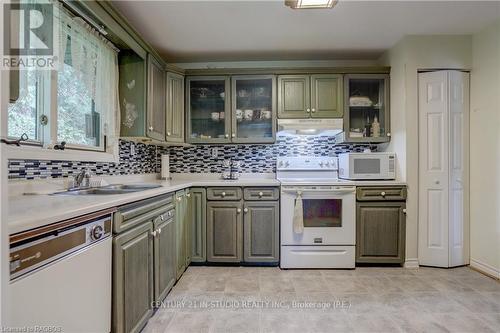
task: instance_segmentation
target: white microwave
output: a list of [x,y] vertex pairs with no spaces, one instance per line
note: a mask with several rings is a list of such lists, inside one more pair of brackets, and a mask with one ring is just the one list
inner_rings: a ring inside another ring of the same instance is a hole
[[395,153],[390,153],[380,152],[374,153],[368,152],[370,153],[343,153],[338,155],[338,166],[339,178],[353,180],[395,180],[395,169],[396,157]]

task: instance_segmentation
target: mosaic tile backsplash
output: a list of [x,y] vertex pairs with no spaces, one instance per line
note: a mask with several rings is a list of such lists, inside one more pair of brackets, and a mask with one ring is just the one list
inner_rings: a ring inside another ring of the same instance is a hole
[[[226,159],[238,160],[241,164],[240,173],[274,173],[276,158],[280,156],[334,156],[341,152],[354,151],[362,151],[367,147],[362,145],[336,145],[334,137],[302,136],[279,136],[275,144],[267,145],[202,145],[190,147],[166,147],[143,144],[120,140],[119,163],[88,162],[25,160],[9,160],[8,166],[9,174],[9,179],[33,179],[66,177],[75,175],[83,168],[89,168],[94,175],[121,175],[159,172],[161,154],[170,154],[170,173],[222,173],[222,161]],[[135,155],[131,154],[131,145],[135,147]]]

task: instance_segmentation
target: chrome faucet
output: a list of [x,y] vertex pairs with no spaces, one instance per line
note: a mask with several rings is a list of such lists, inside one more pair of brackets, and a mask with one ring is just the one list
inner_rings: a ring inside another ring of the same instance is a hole
[[75,183],[75,188],[85,188],[90,187],[90,185],[91,173],[89,168],[83,168],[75,177],[74,179]]

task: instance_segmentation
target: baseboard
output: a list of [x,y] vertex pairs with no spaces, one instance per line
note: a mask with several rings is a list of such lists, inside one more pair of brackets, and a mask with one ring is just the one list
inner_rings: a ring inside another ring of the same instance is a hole
[[484,274],[496,279],[500,280],[500,269],[498,269],[490,265],[477,260],[471,258],[470,261],[470,267]]
[[419,266],[418,258],[408,258],[405,260],[404,267],[404,268],[415,269],[413,268],[418,268]]

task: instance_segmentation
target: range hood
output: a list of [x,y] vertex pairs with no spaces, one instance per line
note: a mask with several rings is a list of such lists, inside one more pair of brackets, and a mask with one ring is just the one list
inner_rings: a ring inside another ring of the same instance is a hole
[[306,118],[304,119],[278,119],[277,123],[278,125],[278,133],[282,132],[286,133],[302,135],[331,135],[333,136],[343,131],[343,119],[316,119]]

